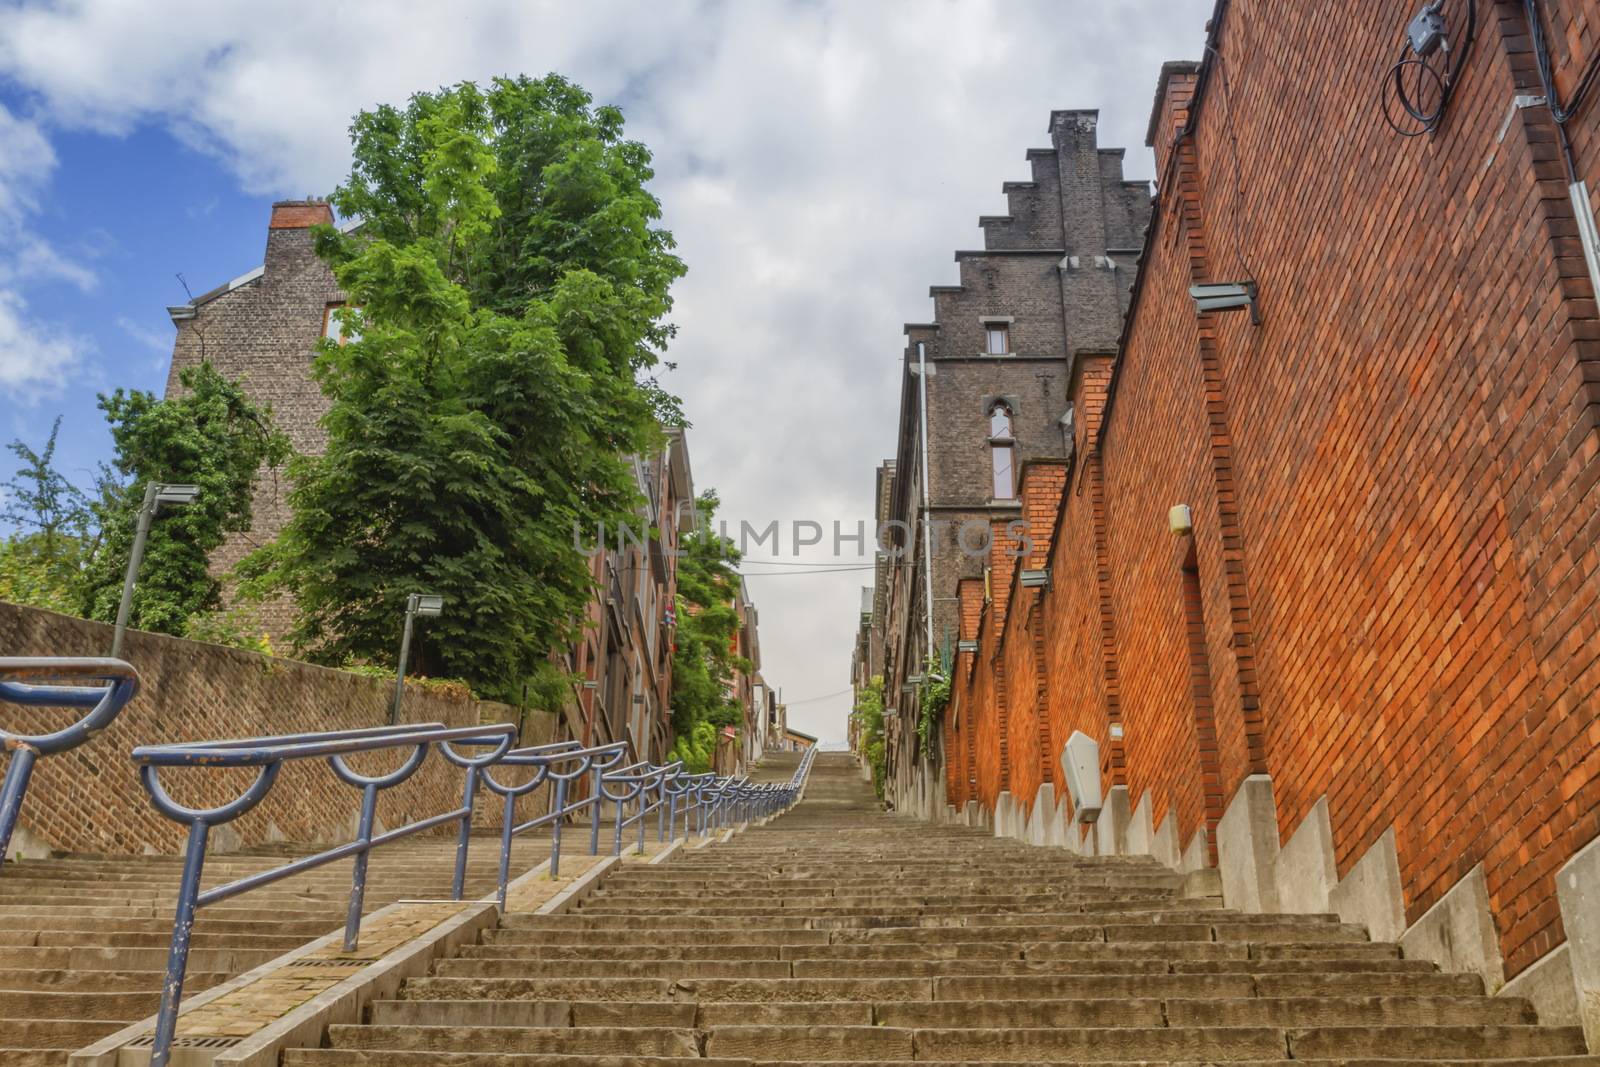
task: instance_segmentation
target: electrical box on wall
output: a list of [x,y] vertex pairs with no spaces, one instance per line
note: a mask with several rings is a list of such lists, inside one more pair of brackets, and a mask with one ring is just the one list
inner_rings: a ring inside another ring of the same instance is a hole
[[1096,741],[1080,731],[1074,731],[1064,746],[1060,761],[1078,822],[1091,823],[1096,821],[1102,806],[1098,745]]

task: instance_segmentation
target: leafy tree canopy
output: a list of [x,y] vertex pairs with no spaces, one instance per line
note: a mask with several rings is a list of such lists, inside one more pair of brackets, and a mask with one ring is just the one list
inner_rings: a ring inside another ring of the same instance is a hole
[[718,726],[742,725],[742,709],[730,690],[735,672],[752,670],[750,662],[734,653],[735,641],[741,620],[734,604],[740,582],[736,568],[740,555],[731,540],[715,532],[714,517],[719,502],[714,492],[707,491],[696,500],[697,527],[681,540],[677,576],[677,623],[672,664],[673,729],[677,737],[673,758],[683,759],[688,769],[697,773],[710,768]]
[[92,505],[86,495],[53,466],[61,420],[58,415],[43,449],[37,450],[16,439],[7,448],[22,462],[14,477],[5,484],[5,500],[0,519],[14,526],[17,531],[0,543],[0,599],[65,612],[77,612],[82,600],[82,572],[95,547]]
[[198,485],[201,493],[194,503],[162,512],[152,525],[129,620],[135,628],[182,635],[190,618],[218,607],[221,584],[208,568],[208,558],[230,532],[250,529],[252,497],[262,464],[280,465],[289,455],[287,439],[272,426],[270,409],[250,401],[238,383],[226,379],[207,362],[180,372],[181,391],[163,400],[139,390],[101,394],[99,405],[110,423],[116,453],[114,473],[127,481],[107,483],[94,509],[103,542],[85,567],[82,609],[85,617],[114,621],[145,489],[152,482]]
[[251,564],[260,589],[290,588],[302,611],[295,641],[317,657],[334,663],[393,657],[408,592],[445,595],[445,613],[418,626],[413,651],[418,671],[461,678],[483,694],[516,700],[522,682],[537,676],[549,650],[574,640],[593,581],[573,531],[620,527],[638,502],[627,456],[660,447],[660,423],[681,421],[676,402],[651,377],[671,332],[669,287],[684,271],[646,182],[652,175],[648,150],[622,136],[622,116],[561,77],[498,79],[485,91],[468,82],[358,115],[352,127],[354,168],[331,199],[342,215],[363,220],[357,231],[318,230],[317,248],[350,298],[347,344],[325,342],[314,367],[329,402],[327,451],[294,464],[291,520],[278,544]]

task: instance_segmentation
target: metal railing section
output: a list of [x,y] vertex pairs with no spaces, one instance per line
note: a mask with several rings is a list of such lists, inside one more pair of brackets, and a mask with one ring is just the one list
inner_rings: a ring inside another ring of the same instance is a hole
[[[597,854],[602,794],[598,784],[599,776],[626,756],[626,742],[620,742],[586,748],[572,741],[511,750],[498,762],[502,765],[534,768],[528,780],[519,785],[505,785],[484,771],[484,784],[504,798],[500,863],[498,875],[498,898],[501,908],[505,907],[513,838],[522,833],[546,825],[551,827],[550,877],[559,878],[563,822],[570,816],[591,808],[590,855]],[[531,793],[546,782],[552,783],[552,801],[545,813],[522,822],[517,822],[515,808],[518,798]],[[595,784],[589,795],[575,801],[569,800],[573,783],[586,775],[594,775]]]
[[9,754],[4,777],[0,784],[0,860],[6,854],[35,765],[40,758],[68,751],[86,742],[112,722],[139,690],[138,676],[131,665],[118,659],[38,657],[32,658],[0,657],[0,702],[24,706],[88,710],[75,723],[46,734],[22,734],[0,727],[0,745]]
[[[747,778],[685,773],[682,763],[623,762],[629,753],[626,741],[587,747],[574,740],[514,749],[515,729],[510,723],[453,728],[437,724],[414,724],[335,732],[139,747],[132,754],[144,786],[160,813],[190,827],[150,1065],[168,1067],[194,924],[199,908],[347,857],[354,861],[344,940],[346,951],[358,946],[370,853],[376,848],[426,830],[458,824],[452,896],[463,899],[472,820],[480,784],[504,799],[496,896],[505,908],[514,838],[544,825],[550,828],[549,876],[559,878],[563,825],[589,811],[589,855],[598,855],[603,806],[613,804],[616,829],[611,854],[619,857],[629,828],[636,828],[638,849],[646,849],[649,817],[655,815],[657,841],[688,837],[779,813],[800,799],[814,753],[808,750],[788,784],[752,784]],[[237,818],[255,807],[270,792],[284,762],[324,757],[340,779],[362,791],[356,840],[210,889],[200,889],[210,828]],[[460,806],[375,835],[374,827],[378,794],[411,778],[434,747],[465,772]],[[232,802],[205,810],[186,807],[172,799],[157,777],[163,767],[255,767],[257,779]],[[400,767],[384,774],[368,775],[353,770],[344,759],[358,753],[411,748]],[[542,814],[518,821],[516,804],[548,785],[552,799]],[[526,769],[526,779],[513,785],[495,776],[501,767]],[[105,689],[70,690],[68,700],[105,696]],[[487,748],[476,756],[457,751],[456,746]],[[572,799],[580,780],[587,786],[584,797]]]
[[[177,1021],[195,917],[200,908],[341,859],[355,859],[344,939],[346,951],[358,944],[366,883],[367,857],[373,849],[453,821],[459,824],[453,886],[454,900],[463,897],[468,844],[478,780],[485,766],[504,757],[515,740],[515,727],[509,723],[453,728],[434,723],[234,740],[142,746],[132,752],[143,785],[159,812],[190,827],[151,1059],[151,1067],[167,1067]],[[326,758],[339,778],[363,791],[357,840],[207,890],[200,889],[209,829],[242,816],[266,798],[286,761]],[[377,794],[412,777],[435,745],[452,763],[467,769],[460,807],[374,835]],[[189,808],[175,801],[160,783],[159,770],[166,767],[228,767],[257,769],[256,780],[233,801],[208,809]],[[411,748],[401,767],[382,775],[365,775],[350,768],[345,759],[353,754]],[[473,757],[456,751],[451,744],[488,747],[490,751]]]

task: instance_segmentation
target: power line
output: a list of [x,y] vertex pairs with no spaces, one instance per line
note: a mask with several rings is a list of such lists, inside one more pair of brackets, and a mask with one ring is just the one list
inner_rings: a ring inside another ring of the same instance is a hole
[[789,707],[817,702],[834,698],[854,692],[853,687],[847,687],[847,688],[831,693],[798,700],[783,701],[784,706]]
[[814,576],[846,572],[854,572],[873,571],[877,567],[869,565],[867,566],[850,566],[821,569],[794,571],[768,571],[740,572],[741,577],[770,576],[776,577],[781,576],[793,577],[804,576]]

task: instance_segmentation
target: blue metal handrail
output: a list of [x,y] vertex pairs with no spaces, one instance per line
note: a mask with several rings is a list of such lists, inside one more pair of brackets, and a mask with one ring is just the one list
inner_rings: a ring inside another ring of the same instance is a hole
[[[482,778],[489,788],[504,797],[504,809],[498,891],[500,906],[505,908],[512,841],[517,834],[546,825],[551,825],[550,877],[559,878],[562,827],[566,818],[587,808],[595,808],[592,825],[597,828],[601,796],[598,790],[583,799],[569,803],[567,799],[572,782],[593,770],[598,763],[603,768],[621,760],[626,754],[626,742],[619,742],[587,748],[580,747],[578,742],[569,741],[512,750],[503,757],[499,764],[534,768],[533,775],[521,785],[503,785],[485,771]],[[546,813],[520,823],[515,818],[515,805],[518,798],[531,792],[547,781],[553,782],[554,799]],[[591,856],[598,853],[597,833],[591,835]]]
[[[664,838],[665,817],[667,813],[665,782],[668,777],[675,777],[682,772],[682,761],[662,765],[640,762],[615,770],[604,772],[600,778],[600,792],[603,797],[614,802],[616,827],[613,855],[621,856],[623,835],[627,827],[638,824],[638,847],[642,852],[646,846],[646,816],[659,811],[659,821],[662,828],[658,833]],[[634,815],[625,816],[625,806],[631,802],[635,807]],[[649,800],[653,792],[655,800]]]
[[[344,940],[347,952],[358,945],[369,853],[376,847],[455,821],[459,827],[453,887],[454,899],[462,899],[469,837],[478,778],[486,766],[503,758],[515,741],[516,729],[511,723],[452,728],[432,723],[237,740],[192,742],[138,747],[131,753],[142,782],[158,811],[190,826],[151,1058],[151,1067],[166,1067],[170,1058],[196,913],[200,908],[337,860],[355,858]],[[204,891],[200,888],[209,829],[237,818],[254,808],[271,790],[284,762],[325,757],[340,779],[363,790],[357,840]],[[458,808],[374,835],[377,792],[404,782],[420,768],[430,748],[436,745],[449,761],[466,769],[462,803]],[[256,767],[257,779],[233,801],[208,809],[189,808],[172,799],[158,779],[162,767]],[[412,748],[401,767],[382,775],[364,775],[349,768],[344,758],[354,753]],[[473,756],[454,751],[453,744],[489,747],[489,752]]]
[[[112,722],[139,690],[138,675],[130,664],[118,659],[39,657],[0,657],[0,701],[23,706],[89,709],[87,713],[70,725],[46,734],[20,734],[0,727],[0,747],[9,754],[5,775],[0,784],[0,861],[4,858],[19,818],[20,811],[34,767],[40,757],[68,751],[86,742]],[[94,685],[60,684],[69,681],[98,683]]]

